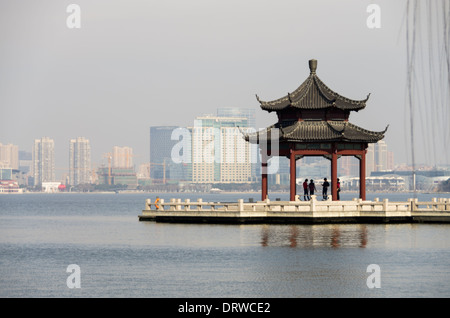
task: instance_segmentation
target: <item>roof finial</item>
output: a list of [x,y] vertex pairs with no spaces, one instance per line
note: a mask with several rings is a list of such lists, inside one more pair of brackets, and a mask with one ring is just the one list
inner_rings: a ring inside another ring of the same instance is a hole
[[309,61],[309,66],[311,73],[311,74],[315,74],[317,67],[317,60],[313,59],[312,59],[310,60]]

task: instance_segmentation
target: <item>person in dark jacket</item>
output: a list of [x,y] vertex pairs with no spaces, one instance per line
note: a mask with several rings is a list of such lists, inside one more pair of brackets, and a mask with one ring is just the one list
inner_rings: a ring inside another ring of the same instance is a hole
[[328,181],[327,182],[327,178],[324,178],[324,181],[322,185],[322,190],[323,200],[327,200],[328,199],[327,192],[328,188],[330,185]]
[[337,200],[340,200],[340,191],[341,191],[339,178],[337,178]]
[[303,181],[304,197],[304,201],[310,200],[308,188],[308,179],[305,179],[304,183]]
[[314,191],[316,191],[316,189],[315,185],[313,181],[313,179],[311,179],[308,188],[309,186],[309,190],[310,196],[314,195]]

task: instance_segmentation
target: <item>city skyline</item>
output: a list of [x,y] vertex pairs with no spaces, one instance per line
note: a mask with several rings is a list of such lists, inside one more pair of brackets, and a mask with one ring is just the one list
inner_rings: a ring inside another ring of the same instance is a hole
[[[136,164],[133,163],[134,154],[132,148],[127,146],[113,146],[111,151],[103,154],[99,161],[92,161],[92,169],[84,168],[86,175],[83,180],[92,179],[93,171],[101,167],[108,167],[108,157],[111,168],[129,168],[139,172],[140,165],[151,163],[149,170],[153,172],[150,178],[163,179],[162,164],[164,159],[166,160],[167,178],[169,179],[170,171],[169,166],[170,164],[172,147],[178,143],[178,140],[172,140],[169,147],[160,143],[171,138],[172,132],[179,128],[185,128],[189,129],[189,133],[194,136],[193,127],[163,126],[150,126],[150,141],[154,133],[154,142],[157,142],[153,150],[153,160],[140,162]],[[368,177],[372,171],[394,170],[395,163],[404,166],[404,163],[394,162],[394,152],[389,150],[386,141],[382,140],[376,144],[369,144],[367,156],[367,163],[366,172]],[[221,119],[226,120],[241,120],[246,117],[246,121],[236,125],[247,126],[249,122],[255,122],[253,109],[231,107],[227,108],[223,107],[216,109],[217,116],[212,114],[199,115],[192,119],[193,123],[201,124],[205,120],[220,121]],[[56,168],[56,180],[63,180],[65,176],[69,178],[69,184],[75,185],[79,182],[71,182],[74,178],[74,169],[72,163],[74,154],[73,145],[79,143],[87,143],[88,158],[89,163],[84,165],[91,167],[90,148],[90,141],[84,137],[78,137],[74,139],[70,139],[69,162],[68,166]],[[340,175],[354,176],[358,174],[358,168],[353,158],[347,158],[343,157],[338,162]],[[280,167],[280,172],[288,171],[288,162],[285,162],[286,167]],[[14,147],[19,151],[18,145],[7,144],[8,148]],[[190,181],[190,178],[181,178],[177,176],[175,179]],[[149,144],[150,154],[150,158],[152,158],[152,143]],[[53,157],[56,151],[53,138],[53,144]],[[225,117],[233,114],[240,117]],[[195,160],[195,155],[192,154],[192,160]],[[193,178],[192,181],[196,182],[198,178]],[[176,168],[175,173],[181,174]],[[154,172],[159,172],[158,175],[153,175]],[[45,140],[49,137],[43,137]],[[304,165],[300,162],[300,166]],[[255,171],[251,173],[254,175]]]
[[[105,154],[109,163],[93,164],[89,170],[90,141],[84,137],[78,137],[70,140],[69,163],[69,170],[59,175],[53,166],[55,151],[53,138],[45,137],[35,140],[34,154],[22,151],[18,154],[20,165],[19,170],[13,171],[4,163],[13,161],[7,156],[5,161],[0,160],[0,171],[2,176],[14,183],[12,187],[3,187],[1,191],[20,191],[19,186],[41,186],[43,191],[54,192],[59,184],[83,191],[97,187],[104,189],[109,185],[115,187],[127,186],[131,190],[138,186],[142,187],[165,184],[183,186],[186,182],[191,184],[258,183],[260,176],[260,163],[252,167],[253,157],[248,143],[240,143],[235,140],[245,132],[247,117],[223,117],[211,115],[196,116],[197,132],[191,127],[183,128],[192,134],[192,142],[189,149],[191,164],[177,163],[169,157],[164,159],[171,161],[166,165],[165,174],[162,170],[158,175],[149,176],[150,168],[149,162],[137,165],[123,164],[134,156],[132,148],[115,146],[111,152]],[[383,139],[376,144],[370,144],[367,153],[366,174],[369,178],[369,187],[379,187],[394,176],[398,182],[402,183],[402,188],[411,188],[411,166],[393,165],[394,154]],[[330,175],[330,161],[320,157],[304,157],[297,162],[296,169],[298,173],[297,184],[306,177],[319,180]],[[338,161],[338,175],[348,186],[357,187],[358,183],[359,165],[358,158],[343,156]],[[416,172],[421,176],[418,185],[422,189],[430,189],[449,172],[444,170],[437,170],[430,166],[416,166]],[[201,135],[212,129],[220,127],[218,140],[213,139],[214,151],[219,150],[219,162],[215,162],[211,165],[204,161],[203,154],[201,159],[197,158],[199,149],[212,151],[210,138],[206,138],[206,144]],[[289,160],[281,157],[277,171],[269,175],[270,184],[285,186],[289,184]],[[164,136],[156,135],[157,140],[171,139],[170,131]],[[19,150],[17,145],[8,144],[6,148]],[[225,146],[230,141],[234,149]],[[84,175],[84,181],[80,181],[80,173]],[[242,157],[243,161],[239,164],[238,156]],[[0,155],[4,152],[0,143]],[[9,151],[11,157],[18,155]],[[27,175],[28,165],[32,170]],[[169,127],[149,127],[160,129]],[[239,126],[239,132],[233,131]],[[175,130],[180,127],[170,127]],[[235,158],[230,161],[230,155]],[[197,138],[202,141],[196,143]],[[201,132],[199,138],[198,128]],[[79,181],[73,181],[77,177]]]
[[[66,166],[69,138],[84,135],[91,140],[93,162],[97,162],[115,145],[125,145],[134,148],[137,162],[148,162],[148,127],[160,125],[189,126],[196,115],[212,113],[218,108],[230,106],[255,109],[257,128],[263,128],[276,122],[275,114],[266,114],[260,110],[255,94],[267,100],[286,93],[286,89],[295,88],[308,73],[306,62],[313,57],[318,60],[318,73],[332,88],[350,98],[359,99],[371,93],[370,102],[364,112],[354,115],[355,124],[377,130],[381,124],[390,123],[386,141],[395,150],[398,163],[411,163],[409,115],[407,104],[407,45],[405,19],[406,1],[376,1],[381,10],[381,28],[370,28],[367,23],[370,14],[367,3],[354,0],[344,4],[334,1],[245,1],[209,2],[200,0],[165,2],[127,2],[119,0],[90,2],[80,1],[82,25],[80,29],[69,29],[66,24],[66,4],[52,0],[44,6],[34,1],[0,3],[2,48],[0,62],[1,79],[0,92],[0,138],[2,143],[19,145],[21,150],[31,149],[35,138],[51,135],[58,149],[55,155],[56,168]],[[416,151],[415,163],[448,164],[449,148],[440,146],[449,132],[444,124],[446,118],[428,106],[416,113],[416,147],[425,151]],[[434,94],[436,103],[445,100],[449,90],[437,84],[431,92],[423,85],[415,84],[423,96]],[[440,43],[422,30],[422,43]],[[429,64],[434,67],[443,61],[433,57]],[[425,5],[418,8],[425,14]],[[432,12],[440,9],[434,4]],[[436,124],[428,124],[433,117]]]
[[[91,175],[101,167],[105,168],[109,166],[112,168],[125,168],[139,171],[141,165],[148,165],[149,162],[134,164],[132,158],[134,157],[132,148],[125,146],[113,146],[111,151],[103,155],[101,162],[95,162],[91,163],[90,156],[90,140],[84,137],[76,137],[78,138],[68,140],[70,144],[68,164],[67,168],[54,169],[63,171],[57,175],[53,181],[62,180],[68,178],[68,184],[75,185],[85,182],[72,182],[75,178],[76,171],[83,171],[84,175],[81,180],[92,179]],[[366,169],[367,176],[373,171],[393,170],[395,167],[393,160],[394,156],[394,152],[390,150],[385,141],[381,140],[376,144],[370,144],[368,149],[367,158],[368,163]],[[220,127],[220,144],[226,145],[227,141],[231,143],[234,148],[228,152],[235,155],[234,161],[244,150],[245,164],[252,163],[254,159],[246,142],[243,147],[236,139],[241,136],[242,130],[238,134],[234,131],[227,131],[225,127]],[[338,161],[340,174],[352,176],[358,174],[358,169],[354,158],[350,157],[343,157]],[[222,120],[225,122],[232,120],[241,120],[244,118],[238,118],[208,115],[197,116],[195,120],[202,131],[213,128],[213,126],[204,125],[204,121],[213,120]],[[51,143],[49,154],[54,157],[55,153],[55,148],[54,139],[47,137],[43,137],[40,139],[36,139],[34,149],[37,153],[33,157],[39,156],[38,153],[42,151],[39,147],[43,143]],[[204,164],[203,154],[198,155],[198,147],[193,143],[189,156],[193,163]],[[164,132],[164,136],[160,135],[156,135],[158,139],[170,138],[171,132],[179,127],[166,127],[154,126],[149,129],[161,129],[170,128],[170,132]],[[172,161],[170,154],[172,148],[165,150],[166,157],[161,157],[161,160],[154,160],[154,164],[162,163],[164,159]],[[202,134],[195,133],[194,127],[185,127],[192,134],[191,138],[203,139]],[[307,165],[312,161],[320,160],[320,157],[313,157],[305,162],[301,161],[297,164],[297,168]],[[286,160],[279,168],[278,173],[287,173],[289,164]],[[228,156],[224,149],[220,149],[220,162],[224,161],[226,163]],[[158,179],[162,179],[162,167],[158,167],[161,173],[156,176],[152,175],[152,178]],[[245,127],[246,123],[241,121],[233,121],[233,125],[240,124]],[[19,152],[19,146],[9,144],[9,148],[13,147]],[[32,165],[37,165],[37,162],[33,158]],[[83,162],[76,166],[75,161]],[[166,168],[172,163],[166,162]],[[180,141],[173,141],[173,146]],[[398,164],[404,169],[403,163]],[[52,158],[50,165],[54,164]],[[193,182],[199,181],[193,178]],[[190,180],[180,178],[180,180]],[[238,126],[228,128],[232,129]],[[33,175],[33,166],[31,172]],[[254,170],[251,175],[255,174]],[[2,163],[2,167],[6,167]]]

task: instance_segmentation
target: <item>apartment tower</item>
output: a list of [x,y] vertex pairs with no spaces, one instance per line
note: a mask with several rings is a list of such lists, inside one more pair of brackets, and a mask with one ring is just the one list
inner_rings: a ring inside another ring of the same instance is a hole
[[42,185],[43,182],[51,182],[55,181],[55,159],[54,144],[54,140],[48,137],[43,137],[40,139],[35,139],[33,147],[32,156],[32,174],[34,178],[34,185]]
[[5,145],[1,143],[0,144],[0,168],[8,168],[15,169],[15,170],[19,169],[19,161],[18,156],[19,152],[18,147],[17,145],[9,144]]
[[83,137],[78,137],[78,138],[70,140],[69,149],[69,184],[73,185],[77,185],[82,184],[91,183],[90,175],[91,171],[91,151],[90,144],[89,140]]

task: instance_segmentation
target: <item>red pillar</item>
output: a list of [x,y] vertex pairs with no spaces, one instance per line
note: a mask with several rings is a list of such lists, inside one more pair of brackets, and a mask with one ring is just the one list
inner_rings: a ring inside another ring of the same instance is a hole
[[363,151],[361,155],[360,162],[360,197],[362,200],[366,200],[366,168],[365,157],[366,151]]
[[267,170],[267,156],[263,154],[262,157],[262,189],[261,200],[263,200],[263,201],[267,198],[268,194],[268,189]]
[[333,201],[337,201],[337,153],[336,149],[333,149],[332,155],[331,166],[331,189],[332,199]]
[[296,165],[295,154],[291,149],[290,156],[290,201],[295,201],[296,189]]

